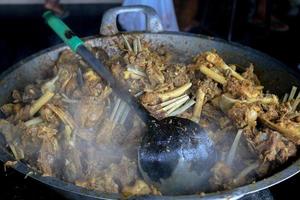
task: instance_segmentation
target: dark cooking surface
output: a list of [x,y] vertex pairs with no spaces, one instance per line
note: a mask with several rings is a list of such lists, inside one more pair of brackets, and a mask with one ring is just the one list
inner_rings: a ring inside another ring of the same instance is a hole
[[[30,178],[24,179],[24,176],[18,173],[12,169],[7,169],[7,172],[4,172],[2,162],[0,165],[0,175],[1,199],[6,200],[33,200],[31,199],[40,200],[46,200],[61,199],[63,200],[66,199],[59,194],[47,187]],[[287,195],[288,195],[290,199],[294,199],[292,197],[297,195],[298,191],[298,187],[300,183],[300,176],[298,175],[278,185],[274,186],[269,190],[266,190],[245,196],[240,200],[277,200],[286,199]]]
[[[0,33],[0,72],[17,61],[40,50],[59,42],[50,32],[39,17],[43,10],[41,6],[30,6],[26,8],[27,12],[23,12],[20,7],[0,7],[0,27],[5,27],[5,29],[1,28]],[[299,40],[296,36],[300,36],[300,29],[296,25],[296,21],[290,21],[291,31],[287,33],[275,33],[266,38],[261,35],[258,30],[253,30],[248,27],[242,26],[236,26],[245,30],[239,30],[234,39],[261,50],[289,64],[289,66],[294,67],[300,62],[300,58],[298,54],[300,51],[294,51],[293,48],[299,46]],[[2,162],[0,165],[0,184],[1,190],[0,199],[9,200],[27,200],[36,199],[38,200],[63,199],[60,195],[43,185],[30,178],[24,179],[24,176],[10,169],[4,174]],[[102,11],[113,5],[104,5],[80,6],[80,12],[74,4],[73,6],[66,7],[71,10],[72,19],[67,19],[67,23],[71,26],[78,35],[83,36],[92,35],[98,32],[100,24],[100,19]],[[286,181],[271,188],[271,196],[268,190],[262,193],[256,193],[247,197],[242,200],[263,199],[285,199],[288,197],[291,199],[298,194],[298,188],[300,184],[300,175],[296,175]],[[83,16],[79,13],[86,13]],[[18,9],[18,15],[15,14]],[[89,12],[83,12],[88,10],[89,8]]]

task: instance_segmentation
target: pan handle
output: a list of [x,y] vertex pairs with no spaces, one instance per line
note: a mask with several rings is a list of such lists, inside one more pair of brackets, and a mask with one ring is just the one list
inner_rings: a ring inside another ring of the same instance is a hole
[[117,27],[116,20],[117,22],[117,16],[122,13],[135,12],[141,12],[145,14],[146,18],[146,31],[153,32],[155,32],[154,33],[163,31],[163,27],[161,21],[159,17],[154,9],[148,6],[139,5],[135,5],[133,6],[125,6],[112,8],[105,12],[103,16],[101,25],[100,30],[100,34],[108,36],[117,34],[119,31]]

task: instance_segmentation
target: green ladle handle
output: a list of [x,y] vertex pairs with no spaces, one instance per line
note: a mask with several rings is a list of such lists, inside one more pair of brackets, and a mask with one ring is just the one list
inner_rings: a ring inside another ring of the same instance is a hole
[[43,15],[43,16],[46,21],[46,22],[59,37],[75,52],[77,51],[78,47],[84,44],[84,42],[72,32],[70,28],[61,20],[50,11],[46,11]]

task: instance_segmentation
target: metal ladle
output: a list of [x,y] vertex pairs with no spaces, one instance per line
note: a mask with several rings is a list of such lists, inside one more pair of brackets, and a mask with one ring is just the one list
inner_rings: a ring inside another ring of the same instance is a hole
[[216,159],[216,152],[214,144],[205,131],[196,123],[187,119],[176,117],[168,117],[161,120],[155,119],[128,91],[123,89],[122,85],[113,77],[111,73],[84,45],[83,41],[79,38],[57,17],[51,11],[47,11],[43,16],[48,24],[56,33],[74,52],[78,54],[105,80],[118,96],[130,106],[135,111],[148,127],[148,131],[144,136],[138,152],[138,161],[139,169],[143,177],[148,183],[153,184],[164,194],[187,194],[205,190],[208,183],[209,172]]

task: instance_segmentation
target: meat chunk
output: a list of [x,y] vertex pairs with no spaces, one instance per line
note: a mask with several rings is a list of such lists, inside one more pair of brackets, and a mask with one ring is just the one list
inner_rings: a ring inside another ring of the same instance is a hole
[[118,193],[119,191],[119,187],[117,183],[115,182],[111,176],[103,174],[102,176],[90,178],[91,179],[84,180],[80,179],[75,181],[75,183],[78,187],[79,186],[93,190],[110,193]]
[[34,85],[30,84],[25,87],[24,92],[22,96],[22,101],[26,103],[29,103],[38,98],[41,96],[41,92],[40,87],[39,89],[37,85]]
[[246,126],[255,127],[257,122],[256,122],[259,112],[260,114],[261,108],[255,104],[244,104],[237,102],[228,112],[228,116],[235,122],[238,128],[242,128]]
[[229,189],[229,187],[232,181],[233,177],[233,172],[230,167],[223,162],[217,162],[211,170],[212,174],[212,176],[209,180],[209,182],[215,190],[222,189]]
[[221,94],[222,91],[221,90],[218,86],[218,84],[211,79],[207,78],[206,79],[198,81],[196,84],[198,88],[202,88],[201,89],[205,94],[205,102],[212,100],[215,97]]
[[187,68],[185,65],[181,64],[175,64],[167,67],[166,72],[165,70],[164,75],[166,78],[166,82],[171,83],[176,87],[179,87],[186,83],[190,82],[189,76],[188,75]]
[[262,91],[263,87],[254,85],[253,82],[252,82],[248,80],[237,80],[236,78],[232,77],[230,77],[227,81],[227,83],[224,88],[224,91],[229,93],[235,98],[245,99],[252,98],[256,98],[260,96],[262,96]]
[[120,184],[123,187],[134,182],[134,181],[137,177],[137,168],[135,162],[132,161],[127,158],[128,157],[123,156],[120,163],[118,164],[112,164],[107,172],[108,174],[112,174],[112,175]]
[[283,163],[287,161],[289,157],[294,156],[296,152],[296,148],[295,144],[291,142],[284,137],[278,132],[268,129],[263,129],[265,130],[259,132],[255,138],[254,141],[254,145],[262,160],[272,162],[270,161],[274,161],[278,163]]
[[39,155],[37,161],[37,165],[40,170],[42,171],[44,177],[45,176],[54,176],[58,173],[60,168],[57,162],[58,157],[60,154],[60,147],[57,140],[56,136],[57,130],[46,126],[41,125],[39,130],[38,137],[42,139],[41,150],[40,148]]
[[163,84],[165,82],[165,78],[163,74],[159,68],[151,63],[150,65],[150,62],[147,66],[145,71],[150,82],[153,87],[158,86],[156,85]]
[[253,83],[255,84],[253,85],[260,85],[260,82],[257,76],[254,72],[254,66],[255,65],[251,64],[250,65],[242,75],[245,79],[249,80]]

